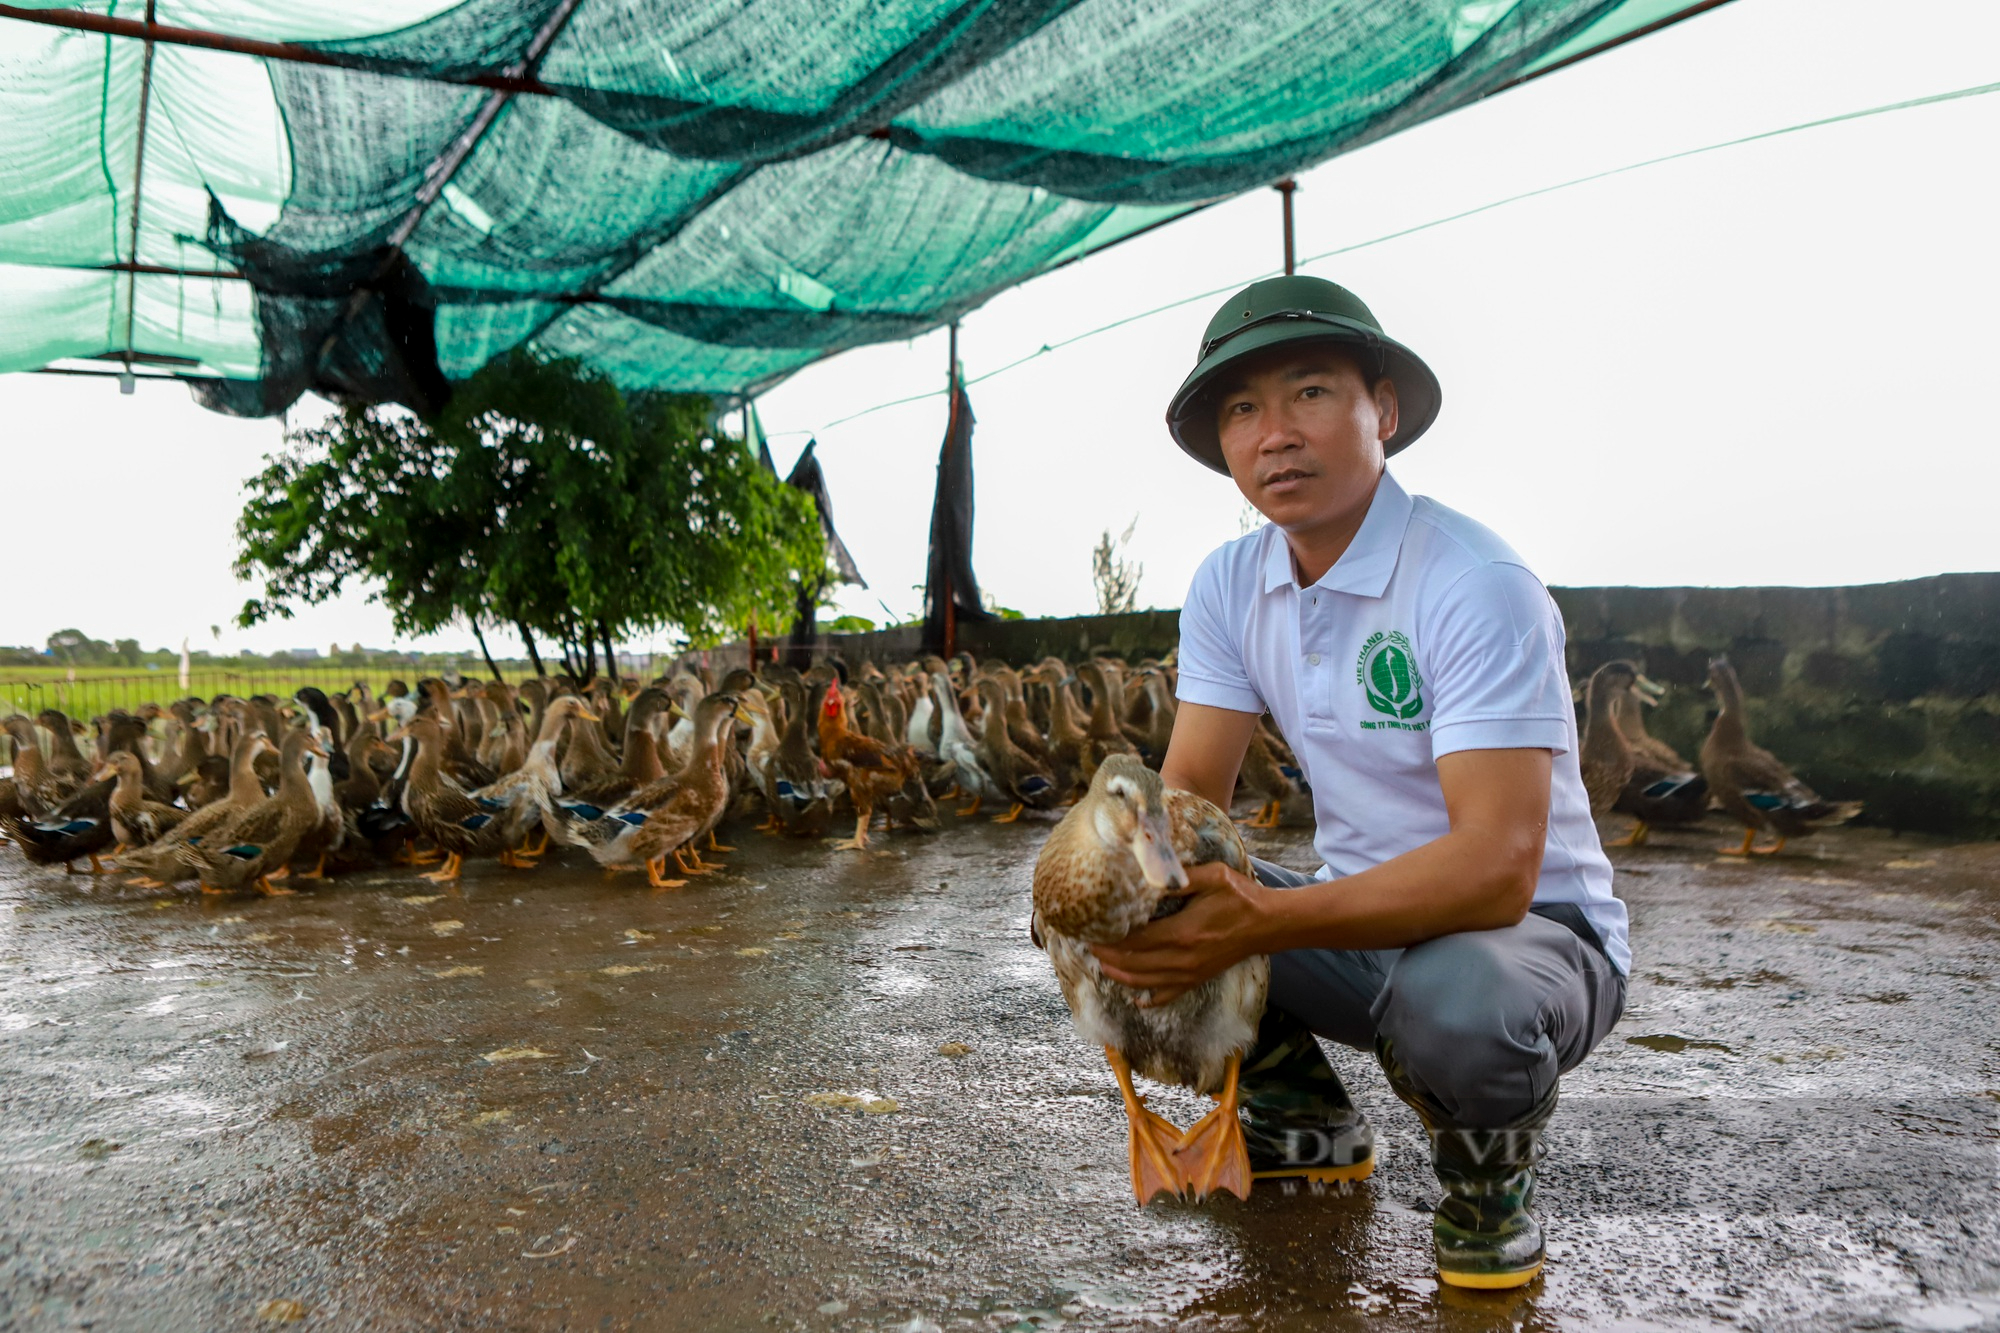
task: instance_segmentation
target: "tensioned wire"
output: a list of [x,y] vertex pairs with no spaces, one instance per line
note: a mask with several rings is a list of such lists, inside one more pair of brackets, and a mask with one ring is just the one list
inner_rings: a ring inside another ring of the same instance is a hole
[[[1856,120],[1999,92],[1999,81],[1832,115],[1645,159],[1529,190],[1296,260],[1297,267],[1362,250],[1521,202],[1616,176],[1717,151]],[[1239,290],[1250,282],[1278,275],[1282,271],[1273,269],[1114,320],[1050,344],[963,382],[967,388],[1090,338],[1187,305]],[[935,389],[878,404],[823,424],[813,430],[771,431],[766,438],[820,433],[881,411],[945,395],[949,389]]]

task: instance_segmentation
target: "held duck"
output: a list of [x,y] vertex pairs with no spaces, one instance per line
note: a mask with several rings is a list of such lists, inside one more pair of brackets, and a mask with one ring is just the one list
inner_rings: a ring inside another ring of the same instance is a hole
[[[1217,859],[1248,874],[1248,853],[1228,814],[1189,792],[1171,791],[1136,756],[1114,755],[1101,765],[1086,796],[1070,810],[1044,845],[1034,868],[1032,934],[1050,958],[1079,1034],[1104,1048],[1119,1085],[1128,1119],[1128,1157],[1135,1197],[1142,1206],[1159,1192],[1198,1197],[1223,1190],[1247,1199],[1252,1177],[1236,1099],[1240,1060],[1254,1042],[1267,994],[1269,964],[1261,955],[1244,961],[1162,1006],[1141,1008],[1142,995],[1104,976],[1089,945],[1119,940],[1147,922],[1180,910],[1188,865]],[[1179,1084],[1216,1097],[1217,1108],[1184,1133],[1146,1108],[1130,1077],[1134,1071],[1158,1081]]]

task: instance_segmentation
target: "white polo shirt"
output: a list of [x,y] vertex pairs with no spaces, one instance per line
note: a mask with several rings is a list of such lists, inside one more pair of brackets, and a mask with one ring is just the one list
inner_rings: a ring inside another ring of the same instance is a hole
[[1550,817],[1536,903],[1577,903],[1621,973],[1630,969],[1626,908],[1612,893],[1612,869],[1600,845],[1581,778],[1562,617],[1543,585],[1504,542],[1484,526],[1427,498],[1411,496],[1385,471],[1362,526],[1337,563],[1315,584],[1301,589],[1283,532],[1272,524],[1215,550],[1197,571],[1182,613],[1177,697],[1186,702],[1273,716],[1312,786],[1323,878],[1359,873],[1450,831],[1435,760],[1470,749],[1539,748],[1553,752]]

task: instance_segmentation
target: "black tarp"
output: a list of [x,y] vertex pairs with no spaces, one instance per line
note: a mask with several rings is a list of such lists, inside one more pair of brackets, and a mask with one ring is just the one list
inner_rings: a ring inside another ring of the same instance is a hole
[[[823,471],[816,459],[816,439],[809,442],[786,479],[786,485],[803,491],[812,498],[819,517],[827,547],[828,557],[841,583],[868,586],[835,528],[830,498]],[[760,449],[765,448],[760,438]]]
[[451,389],[440,367],[435,331],[437,299],[421,271],[403,251],[384,245],[349,255],[306,255],[260,238],[240,227],[211,195],[206,246],[232,262],[255,289],[265,366],[258,380],[213,379],[193,384],[194,398],[204,406],[229,415],[256,417],[281,413],[309,390],[338,402],[398,402],[428,419],[449,400]]
[[[832,581],[868,587],[834,525],[830,498],[823,471],[816,460],[816,439],[809,442],[786,479],[786,484],[804,492],[813,499],[824,537],[832,578],[807,580],[798,586],[788,654],[789,660],[801,667],[809,665],[817,631],[816,614],[820,596]],[[768,466],[769,454],[760,437],[760,453]]]
[[928,651],[946,653],[953,645],[955,624],[992,619],[984,607],[972,563],[974,512],[974,480],[972,440],[975,417],[961,382],[954,385],[950,417],[940,455],[932,518],[924,602],[924,645]]

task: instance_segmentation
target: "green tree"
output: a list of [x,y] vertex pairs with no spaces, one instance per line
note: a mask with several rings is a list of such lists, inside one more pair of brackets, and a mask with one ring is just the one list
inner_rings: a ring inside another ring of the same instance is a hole
[[65,628],[48,635],[47,647],[57,660],[67,665],[103,665],[115,661],[115,651],[110,643],[93,638],[76,628]]
[[483,629],[511,625],[539,660],[536,638],[556,643],[570,672],[588,678],[615,638],[670,629],[699,645],[734,631],[754,612],[769,615],[788,605],[796,574],[823,562],[817,518],[808,499],[769,476],[742,445],[712,432],[706,398],[656,393],[622,394],[609,380],[575,363],[516,352],[498,360],[463,385],[434,424],[392,408],[351,408],[320,426],[296,431],[249,486],[250,499],[239,522],[238,577],[262,577],[263,591],[237,617],[246,626],[331,597],[351,578],[374,582],[400,633],[427,633],[463,621],[484,641]]

